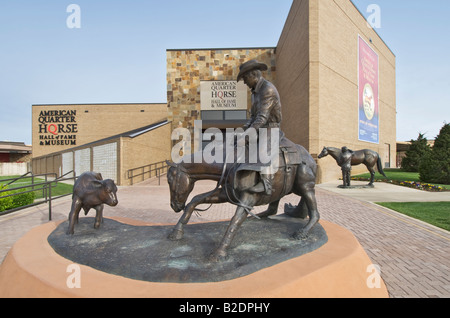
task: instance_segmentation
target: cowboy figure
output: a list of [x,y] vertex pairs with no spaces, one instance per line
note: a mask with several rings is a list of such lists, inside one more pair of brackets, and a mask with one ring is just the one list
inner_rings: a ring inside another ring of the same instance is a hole
[[[236,81],[244,80],[244,83],[251,89],[252,95],[252,105],[250,113],[251,117],[243,128],[246,130],[253,127],[259,135],[259,129],[263,128],[267,129],[268,144],[270,144],[271,129],[275,128],[279,130],[282,118],[281,109],[280,97],[276,87],[262,76],[262,71],[268,70],[268,66],[255,60],[251,60],[240,65],[240,71]],[[261,181],[253,187],[249,189],[250,192],[259,193],[264,192],[268,195],[272,195],[272,187],[273,171],[271,166],[267,166],[260,172]],[[284,134],[280,132],[280,140]],[[278,149],[276,154],[278,157]]]
[[339,159],[339,164],[341,167],[343,178],[344,186],[350,186],[350,182],[351,164],[352,157],[354,153],[355,152],[350,149],[349,149],[345,146],[341,148],[341,155]]

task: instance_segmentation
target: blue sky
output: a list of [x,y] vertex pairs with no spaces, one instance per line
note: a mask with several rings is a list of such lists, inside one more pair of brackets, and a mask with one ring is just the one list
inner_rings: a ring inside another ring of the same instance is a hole
[[[0,140],[31,142],[31,104],[122,103],[166,102],[166,49],[187,48],[239,47],[257,47],[276,46],[293,0],[232,0],[222,1],[208,0],[165,0],[115,0],[0,0]],[[366,17],[370,14],[365,11],[370,4],[377,4],[381,10],[381,28],[376,30],[397,57],[397,140],[415,139],[420,131],[432,140],[445,122],[450,122],[450,40],[450,1],[446,0],[353,0],[355,4]],[[66,24],[67,8],[73,2],[81,7],[81,29],[69,29]]]

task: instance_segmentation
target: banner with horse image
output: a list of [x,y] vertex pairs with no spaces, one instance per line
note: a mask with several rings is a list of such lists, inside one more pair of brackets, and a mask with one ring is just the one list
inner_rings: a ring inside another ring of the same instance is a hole
[[358,86],[359,98],[358,102],[359,110],[359,140],[372,143],[379,144],[379,58],[376,52],[359,36],[358,51]]

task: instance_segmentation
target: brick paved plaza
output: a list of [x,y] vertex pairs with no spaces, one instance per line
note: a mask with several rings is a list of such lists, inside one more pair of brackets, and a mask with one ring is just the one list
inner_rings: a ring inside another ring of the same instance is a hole
[[[386,184],[376,184],[376,189],[345,190],[337,188],[338,182],[319,185],[317,189],[317,199],[322,219],[332,222],[348,229],[355,235],[373,262],[381,267],[381,274],[392,298],[407,297],[450,297],[450,232],[443,230],[376,205],[370,201],[412,201],[417,200],[450,201],[450,193],[441,193],[436,195]],[[170,209],[168,187],[164,179],[159,186],[153,181],[130,187],[120,187],[118,193],[119,204],[116,208],[105,207],[104,217],[118,216],[160,224],[174,224],[181,215],[175,213]],[[0,217],[0,261],[4,258],[14,243],[32,228],[48,222],[48,205],[43,205]],[[227,204],[213,206],[210,210],[193,216],[191,222],[199,222],[228,219],[234,214],[234,206]],[[71,198],[67,197],[56,201],[52,205],[53,221],[65,220],[70,210]],[[194,193],[200,193],[212,189],[216,184],[205,182],[197,185]],[[282,199],[279,210],[280,214],[285,203],[298,204],[299,198],[294,195]],[[255,212],[262,211],[265,207],[258,207]],[[91,211],[89,216],[94,216],[94,211]]]

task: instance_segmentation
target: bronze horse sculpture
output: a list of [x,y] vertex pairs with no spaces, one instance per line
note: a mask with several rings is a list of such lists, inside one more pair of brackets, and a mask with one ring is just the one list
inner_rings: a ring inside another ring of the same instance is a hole
[[[366,166],[369,171],[371,176],[370,179],[369,186],[372,186],[374,181],[375,175],[375,171],[374,167],[376,166],[380,174],[387,178],[383,170],[382,165],[381,159],[378,153],[374,151],[367,149],[363,149],[365,150],[353,151],[350,150],[351,154],[350,165],[355,166],[362,164]],[[322,151],[318,157],[319,159],[325,157],[329,155],[333,157],[336,161],[339,166],[343,167],[345,159],[342,150],[343,149],[331,147],[324,147]],[[349,173],[351,172],[343,168],[343,173],[344,187],[350,185],[350,178]]]
[[[301,159],[299,164],[292,164],[283,160],[273,179],[273,191],[271,195],[264,193],[253,193],[247,190],[258,182],[259,175],[257,171],[245,170],[239,170],[239,164],[201,163],[188,163],[182,162],[178,164],[167,162],[170,166],[167,176],[170,189],[171,205],[172,209],[178,213],[184,210],[183,214],[169,236],[170,240],[179,240],[183,238],[184,228],[198,205],[205,204],[217,204],[229,202],[237,206],[235,214],[231,220],[224,236],[218,247],[210,256],[210,261],[216,262],[226,257],[228,249],[237,231],[248,215],[255,206],[269,205],[268,210],[257,215],[258,219],[277,214],[279,202],[282,197],[292,193],[302,196],[299,206],[285,205],[285,213],[293,217],[304,217],[309,216],[309,220],[305,227],[298,230],[292,236],[297,240],[305,239],[312,228],[316,225],[320,218],[315,197],[315,187],[317,166],[314,160],[304,147],[295,144],[297,153]],[[204,179],[218,181],[217,187],[213,190],[196,196],[186,205],[187,200],[194,187],[196,181]]]

